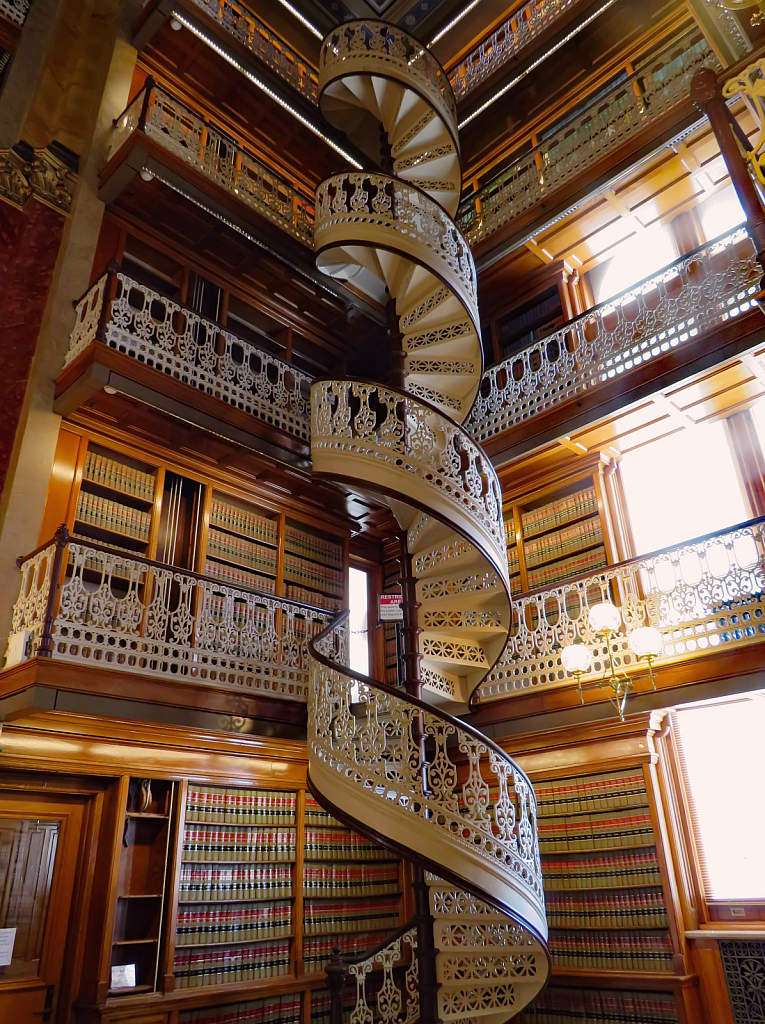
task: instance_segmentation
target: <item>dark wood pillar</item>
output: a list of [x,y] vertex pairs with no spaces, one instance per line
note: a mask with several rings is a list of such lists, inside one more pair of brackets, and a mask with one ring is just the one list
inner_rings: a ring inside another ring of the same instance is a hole
[[396,309],[395,299],[390,299],[386,306],[387,324],[387,332],[389,344],[389,363],[388,382],[391,386],[404,390],[406,381],[405,352],[403,345],[403,336],[400,330],[399,318]]
[[402,628],[402,659],[404,677],[401,682],[409,695],[420,698],[421,694],[419,639],[420,629],[418,619],[419,604],[416,593],[416,579],[413,573],[411,556],[407,544],[407,531],[403,530],[399,533],[400,552],[399,556],[403,619]]
[[747,218],[747,229],[754,243],[758,260],[765,270],[765,213],[745,160],[740,150],[730,113],[722,96],[715,72],[708,68],[696,70],[691,83],[691,100],[708,118],[738,197]]

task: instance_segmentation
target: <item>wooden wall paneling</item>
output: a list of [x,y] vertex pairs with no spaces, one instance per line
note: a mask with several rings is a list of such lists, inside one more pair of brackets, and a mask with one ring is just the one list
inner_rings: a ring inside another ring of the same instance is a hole
[[529,590],[528,579],[528,573],[526,565],[522,528],[521,511],[519,505],[514,505],[512,509],[513,520],[516,540],[516,549],[518,553],[519,568],[521,583],[521,591],[525,593]]
[[593,475],[593,482],[595,490],[599,515],[601,524],[606,555],[609,564],[613,564],[619,561],[617,546],[612,515],[604,480],[604,464],[600,462]]
[[165,467],[160,465],[156,470],[155,479],[154,503],[152,511],[152,519],[150,528],[149,539],[147,546],[146,557],[150,559],[157,560],[157,552],[164,490],[165,476]]
[[199,573],[204,575],[207,559],[211,510],[213,491],[212,484],[203,485],[203,503],[199,535],[199,540],[195,556],[194,570]]
[[184,827],[188,787],[188,780],[182,780],[174,785],[173,808],[171,815],[170,845],[164,897],[163,901],[162,940],[158,973],[158,988],[167,993],[173,993],[175,985],[175,978],[173,968],[175,949],[180,880],[184,841]]
[[108,217],[104,217],[102,222],[93,262],[89,287],[93,286],[106,271],[109,263],[113,260],[120,262],[123,256],[127,232],[124,226],[118,225]]
[[711,940],[693,940],[691,944],[693,965],[698,974],[704,1024],[735,1024],[720,954],[718,941]]
[[88,957],[86,961],[97,965],[92,975],[86,970],[83,975],[83,987],[80,997],[84,1002],[104,1004],[110,987],[111,943],[115,920],[125,812],[130,780],[130,775],[121,775],[109,793],[108,812],[104,816],[104,828],[100,838],[100,847],[95,879],[93,913],[91,919],[95,926],[93,938],[95,957]]
[[295,815],[296,837],[296,856],[293,868],[292,932],[294,936],[291,952],[291,974],[299,978],[304,977],[303,947],[304,894],[303,889],[304,858],[305,846],[305,803],[306,789],[301,787],[297,792]]
[[53,537],[58,526],[65,522],[70,528],[74,512],[71,503],[77,469],[80,465],[79,452],[82,442],[82,437],[62,424],[57,441],[52,472],[48,488],[39,537],[38,544],[43,544]]

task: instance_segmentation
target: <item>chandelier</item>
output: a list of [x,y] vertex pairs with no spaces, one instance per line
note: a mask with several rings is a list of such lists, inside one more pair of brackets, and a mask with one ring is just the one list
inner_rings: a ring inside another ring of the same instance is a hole
[[[584,642],[567,644],[561,649],[561,661],[566,672],[576,678],[580,700],[584,705],[584,691],[598,689],[604,691],[623,721],[627,699],[634,690],[633,680],[623,671],[618,671],[614,662],[613,642],[620,630],[622,617],[620,609],[606,600],[594,605],[589,609],[589,627],[599,642],[605,647],[607,662],[600,678],[583,683],[582,676],[590,672],[593,664],[593,653]],[[649,675],[653,689],[657,689],[651,662],[663,652],[663,640],[659,630],[651,626],[641,626],[630,631],[627,638],[630,649],[636,657],[647,662]]]

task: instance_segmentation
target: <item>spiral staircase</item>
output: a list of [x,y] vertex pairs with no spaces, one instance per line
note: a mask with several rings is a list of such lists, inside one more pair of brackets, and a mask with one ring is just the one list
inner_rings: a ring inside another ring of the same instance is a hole
[[[350,172],[329,177],[316,191],[315,242],[318,266],[390,311],[392,379],[385,382],[351,378],[315,381],[312,390],[312,471],[387,501],[405,532],[418,605],[421,700],[345,669],[345,623],[342,616],[310,645],[313,656],[309,738],[309,780],[317,799],[333,814],[417,864],[427,889],[435,956],[437,1007],[426,1009],[422,976],[403,1005],[387,999],[376,1017],[386,1022],[507,1021],[535,996],[546,980],[549,966],[533,789],[524,774],[501,749],[450,713],[465,711],[472,692],[499,658],[506,643],[510,616],[509,582],[499,483],[491,463],[461,425],[473,405],[481,379],[482,361],[475,269],[469,248],[453,221],[462,187],[455,101],[443,70],[428,51],[397,27],[366,19],[338,26],[322,43],[319,80],[320,105],[324,116],[387,172]],[[371,1022],[359,993],[353,1020]]]

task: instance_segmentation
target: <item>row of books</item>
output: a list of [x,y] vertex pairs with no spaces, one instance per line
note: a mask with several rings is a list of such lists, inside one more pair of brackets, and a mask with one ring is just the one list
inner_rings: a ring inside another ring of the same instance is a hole
[[[331,1024],[330,1016],[331,1004],[331,994],[325,989],[311,991],[311,1024]],[[351,1024],[351,1017],[356,1005],[356,994],[355,989],[346,988],[343,994],[343,1024]],[[367,995],[367,1003],[371,1009],[374,1001],[372,995]]]
[[235,507],[213,498],[210,511],[210,525],[243,535],[254,540],[277,546],[277,525],[275,521]]
[[76,513],[77,520],[95,527],[128,536],[144,542],[148,541],[151,524],[151,514],[87,492],[81,491],[79,495]]
[[301,1024],[301,997],[299,993],[212,1007],[206,1007],[193,1010],[181,1011],[178,1015],[178,1024]]
[[595,893],[587,897],[572,895],[547,894],[546,902],[548,923],[552,927],[660,928],[667,927],[668,921],[663,894],[660,889],[652,890],[635,889]]
[[[130,567],[124,563],[107,568],[107,561],[108,555],[100,551],[93,551],[91,555],[86,556],[82,564],[85,569],[101,574],[108,575],[111,580],[120,579],[126,582],[131,579],[133,567],[138,570],[138,582],[143,583],[145,576],[145,567],[131,559]],[[134,556],[135,552],[127,548],[99,541],[98,543],[111,549],[117,554],[122,553],[129,557]],[[92,539],[73,533],[72,539],[85,545],[92,544]],[[75,561],[75,554],[69,549],[68,565],[73,565]]]
[[327,813],[308,791],[305,795],[304,812],[305,825],[315,825],[321,827],[328,827],[343,828],[342,824],[336,819]]
[[243,598],[234,598],[229,594],[217,594],[206,590],[204,610],[207,620],[219,625],[223,624],[237,630],[244,630],[251,634],[262,634],[267,631],[269,619],[269,612],[266,606],[259,603],[257,598],[251,601]]
[[678,1020],[674,995],[664,993],[613,991],[600,991],[592,989],[560,989],[550,985],[522,1014],[523,1024],[627,1024],[672,1024]]
[[588,547],[603,543],[603,534],[599,516],[573,524],[558,531],[545,534],[536,539],[524,543],[524,555],[527,567],[533,566],[569,555]]
[[617,772],[570,779],[536,782],[534,788],[536,793],[538,812],[540,816],[578,813],[616,808],[639,807],[648,805],[645,781],[642,770],[636,770]]
[[590,550],[528,572],[528,587],[530,592],[548,584],[557,583],[573,577],[596,571],[607,564],[605,549],[601,546]]
[[277,940],[257,944],[198,950],[191,948],[176,949],[173,966],[176,989],[203,987],[282,976],[290,973],[290,940]]
[[240,905],[228,904],[206,904],[195,907],[184,907],[179,910],[177,921],[176,945],[206,945],[239,942],[245,940],[269,939],[288,936],[291,930],[291,901],[260,901]]
[[305,859],[310,860],[381,860],[392,859],[389,853],[366,838],[348,830],[340,830],[329,828],[312,828],[305,829]]
[[210,529],[208,537],[208,555],[239,563],[261,572],[276,574],[277,554],[276,549],[252,542],[248,540]]
[[373,866],[369,865],[351,865],[317,866],[308,864],[304,866],[303,887],[305,896],[328,897],[343,895],[351,897],[394,894],[399,892],[398,864],[393,863]]
[[307,899],[304,905],[304,935],[350,933],[387,928],[393,929],[398,925],[399,898],[388,898],[371,901],[365,899],[361,902],[315,900]]
[[218,900],[253,900],[275,898],[286,898],[292,896],[292,870],[290,866],[282,865],[219,867],[212,865],[195,866],[190,864],[182,864],[179,887],[179,902]]
[[191,828],[187,826],[184,833],[183,861],[222,861],[236,862],[291,861],[295,859],[296,833],[294,828],[277,827],[251,828],[246,831],[237,832],[233,829]]
[[306,588],[285,582],[285,597],[290,600],[300,603],[304,603],[330,611],[335,611],[339,609],[340,604],[339,600]]
[[83,469],[83,479],[104,487],[130,495],[146,501],[152,501],[154,497],[155,485],[155,479],[153,474],[140,471],[88,450]]
[[530,538],[558,526],[562,526],[574,519],[597,512],[598,508],[595,488],[588,488],[570,496],[554,500],[537,509],[522,512],[521,516],[522,528],[524,539]]
[[586,890],[657,885],[662,882],[655,849],[637,853],[626,853],[603,857],[563,860],[545,860],[543,867],[544,885],[546,892],[574,890]]
[[285,550],[295,554],[304,556],[332,567],[342,570],[344,566],[343,551],[342,545],[314,535],[287,524],[285,532]]
[[380,935],[376,933],[365,933],[340,935],[336,934],[326,936],[316,937],[306,936],[303,947],[304,968],[307,974],[323,970],[326,963],[330,960],[333,946],[338,946],[342,954],[350,956],[365,952],[380,941]]
[[651,972],[672,970],[673,951],[669,934],[657,935],[648,935],[644,933],[628,934],[604,932],[571,934],[563,934],[552,932],[549,939],[549,950],[555,967],[582,968],[606,970],[630,970]]
[[276,580],[265,576],[260,576],[242,569],[215,562],[206,561],[205,574],[210,577],[232,585],[254,590],[270,595],[276,595]]
[[342,571],[318,565],[304,558],[289,554],[285,554],[284,565],[284,578],[300,585],[317,588],[333,596],[339,597],[343,595],[345,578]]
[[621,813],[581,814],[571,819],[557,818],[540,820],[538,826],[540,852],[553,853],[630,847],[653,844],[653,829],[650,812],[635,808]]
[[280,791],[198,786],[191,784],[188,791],[186,810],[186,821],[243,824],[241,825],[294,824],[297,793]]

